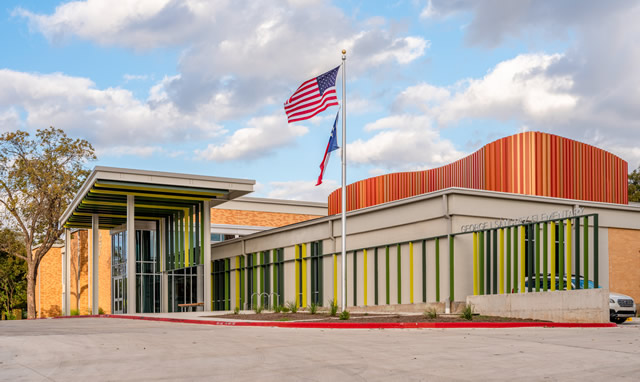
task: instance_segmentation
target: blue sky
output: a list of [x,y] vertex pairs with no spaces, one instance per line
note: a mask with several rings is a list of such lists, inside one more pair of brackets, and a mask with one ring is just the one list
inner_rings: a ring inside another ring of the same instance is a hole
[[335,113],[335,107],[308,121],[287,124],[282,105],[300,83],[339,64],[341,48],[347,48],[347,123],[348,183],[383,173],[431,168],[447,164],[500,137],[526,130],[546,131],[602,147],[629,161],[630,170],[640,166],[640,52],[634,37],[640,35],[638,2],[620,1],[585,1],[539,2],[502,0],[474,1],[331,1],[311,0],[243,1],[166,0],[49,2],[4,0],[0,13],[0,132],[20,129],[30,131],[52,125],[94,144],[99,160],[91,164],[256,179],[256,196],[324,201],[340,180],[339,155],[333,156],[321,187],[314,186]]

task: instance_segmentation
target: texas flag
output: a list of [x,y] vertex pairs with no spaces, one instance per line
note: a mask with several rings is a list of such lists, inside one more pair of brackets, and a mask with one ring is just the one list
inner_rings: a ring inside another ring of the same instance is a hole
[[339,114],[339,110],[337,114],[332,129],[331,134],[322,162],[319,167],[320,167],[320,174],[316,186],[322,184],[323,175],[325,170],[328,165],[329,160],[331,152],[340,148],[337,144],[337,136],[336,127]]

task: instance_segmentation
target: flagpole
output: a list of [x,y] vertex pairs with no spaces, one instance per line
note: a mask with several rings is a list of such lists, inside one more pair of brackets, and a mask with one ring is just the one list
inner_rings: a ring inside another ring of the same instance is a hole
[[342,279],[341,298],[342,300],[342,311],[346,310],[347,303],[346,286],[347,282],[346,263],[346,96],[346,77],[345,73],[346,65],[346,50],[342,49],[342,54],[342,134],[342,148],[341,152],[342,164],[341,213],[341,220],[342,224],[341,231],[341,239]]

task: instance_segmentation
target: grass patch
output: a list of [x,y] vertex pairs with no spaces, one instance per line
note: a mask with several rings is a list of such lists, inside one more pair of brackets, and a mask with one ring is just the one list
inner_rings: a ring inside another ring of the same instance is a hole
[[104,309],[103,309],[100,307],[99,306],[98,313],[100,315],[104,315],[105,313]]
[[330,308],[329,312],[330,316],[335,317],[337,314],[338,307],[334,300],[333,299],[329,301],[330,307]]
[[79,316],[80,314],[79,309],[71,309],[70,311],[70,315],[73,316]]
[[287,306],[288,310],[292,313],[297,313],[298,309],[298,307],[295,301],[289,301],[288,303],[287,301]]
[[428,308],[424,313],[424,317],[428,319],[436,319],[437,317],[437,312],[435,308]]
[[278,320],[279,321],[290,321],[291,319],[287,317],[283,317]]
[[238,315],[240,311],[240,307],[238,306],[236,306],[233,311],[233,314]]
[[254,312],[257,314],[261,314],[263,310],[263,306],[261,305],[256,305],[254,309]]
[[462,318],[466,320],[470,321],[474,318],[473,317],[474,312],[473,307],[471,304],[467,304],[463,309],[461,315]]
[[274,313],[282,313],[283,311],[283,306],[279,304],[276,304],[274,307]]
[[341,320],[349,320],[350,318],[350,314],[347,310],[343,310],[340,315],[339,318]]
[[310,314],[314,315],[315,314],[317,313],[318,309],[318,304],[316,303],[311,303],[309,307]]

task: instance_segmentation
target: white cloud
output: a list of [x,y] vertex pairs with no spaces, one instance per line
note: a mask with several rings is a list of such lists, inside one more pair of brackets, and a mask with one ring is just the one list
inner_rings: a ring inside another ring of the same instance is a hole
[[148,75],[139,75],[125,74],[124,73],[123,78],[125,81],[126,82],[137,80],[146,80],[148,77]]
[[267,194],[268,199],[269,198],[292,200],[314,201],[327,203],[329,194],[341,186],[335,180],[327,179],[319,186],[315,186],[316,181],[305,181],[301,180],[295,181],[269,182],[268,188],[270,189]]
[[425,116],[403,115],[396,115],[380,119],[364,128],[368,131],[375,131],[382,130],[367,140],[358,139],[347,146],[348,163],[369,164],[393,170],[411,170],[435,167],[450,163],[461,158],[464,154],[456,149],[452,142],[441,137],[438,131],[433,128],[429,117]]
[[16,130],[20,124],[20,117],[16,109],[12,107],[10,107],[3,111],[0,108],[0,133]]
[[438,16],[438,13],[434,7],[432,1],[428,0],[426,5],[423,9],[420,14],[420,17],[426,19],[432,18]]
[[347,106],[349,115],[353,115],[357,114],[360,115],[368,113],[375,110],[380,110],[381,106],[371,99],[362,97],[359,95],[350,95],[347,101]]
[[450,98],[434,108],[439,122],[446,123],[464,118],[495,118],[504,120],[515,118],[520,118],[526,120],[547,121],[561,115],[565,115],[574,111],[579,99],[571,92],[573,85],[573,80],[571,76],[559,74],[555,75],[548,72],[549,67],[563,57],[558,54],[551,55],[541,54],[522,54],[512,59],[501,62],[484,77],[480,79],[469,79],[461,85],[461,90],[454,93]]
[[119,146],[100,148],[96,150],[96,154],[99,158],[105,156],[115,157],[130,156],[135,156],[147,158],[155,154],[163,153],[166,151],[160,146],[154,146],[142,145],[136,146],[124,145]]
[[7,108],[14,121],[18,114],[10,111],[18,104],[26,114],[25,124],[29,127],[40,128],[50,126],[62,128],[69,134],[86,138],[99,149],[120,146],[125,142],[132,146],[148,146],[155,143],[180,142],[196,139],[217,137],[221,132],[221,127],[211,121],[213,117],[206,112],[184,113],[170,102],[159,99],[152,102],[144,102],[136,99],[129,90],[118,88],[98,89],[92,81],[86,78],[67,76],[61,73],[45,74],[25,73],[0,68],[0,109]]
[[566,39],[570,28],[600,23],[610,15],[627,12],[631,9],[639,7],[637,3],[624,0],[610,0],[605,2],[597,0],[563,1],[521,1],[487,0],[482,1],[470,0],[429,0],[421,14],[422,18],[431,18],[446,17],[459,13],[473,12],[473,21],[468,25],[466,38],[469,43],[494,48],[506,40],[533,33],[542,34],[548,37]]
[[[116,44],[121,43],[134,46],[140,49],[148,49],[158,45],[175,43],[185,38],[187,31],[176,28],[177,24],[175,20],[171,20],[171,11],[176,19],[184,22],[192,20],[187,16],[201,5],[199,1],[186,1],[179,5],[169,0],[147,0],[125,1],[90,0],[86,1],[72,1],[56,7],[55,12],[50,15],[36,14],[22,8],[14,9],[14,14],[28,19],[31,27],[40,31],[49,39],[53,41],[61,41],[76,36],[85,39],[94,40],[101,44]],[[168,22],[163,26],[158,22],[164,18]],[[127,38],[120,40],[125,34]]]
[[408,87],[398,95],[394,103],[394,109],[399,109],[412,106],[416,106],[421,110],[428,110],[428,108],[434,104],[440,103],[449,99],[451,94],[448,89],[431,85],[427,83],[422,83]]
[[407,64],[423,56],[430,43],[421,36],[398,35],[395,28],[387,27],[383,18],[369,19],[361,23],[355,22],[340,9],[325,1],[245,0],[229,1],[181,0],[152,0],[136,1],[87,0],[70,2],[60,6],[51,14],[38,14],[19,8],[14,11],[14,15],[26,18],[33,30],[38,30],[53,42],[75,37],[107,45],[125,46],[137,50],[168,46],[184,48],[178,65],[179,75],[162,81],[161,86],[168,99],[184,111],[204,110],[224,119],[251,115],[265,105],[280,103],[302,81],[338,65],[342,47],[348,50],[349,59],[361,63],[349,70],[354,77],[372,67],[390,63]]
[[395,60],[397,62],[401,64],[407,64],[424,55],[425,50],[430,46],[429,42],[419,37],[406,37],[402,38],[394,39],[388,50],[376,54],[370,59],[375,63],[382,63]]
[[242,128],[237,130],[222,144],[218,145],[212,144],[208,145],[206,149],[196,151],[196,155],[201,159],[217,161],[219,162],[240,159],[254,159],[265,156],[270,154],[280,147],[288,145],[295,141],[297,137],[304,135],[308,132],[308,128],[300,125],[288,124],[286,118],[283,113],[278,113],[273,115],[253,118],[247,123],[250,127]]
[[424,83],[409,87],[396,98],[393,109],[397,112],[415,109],[433,117],[440,125],[447,125],[466,118],[490,118],[502,120],[516,119],[541,123],[565,119],[575,111],[580,100],[572,91],[574,84],[572,77],[565,74],[550,73],[549,68],[564,56],[557,54],[521,54],[512,59],[501,62],[489,71],[486,76],[476,79],[470,78],[448,87],[439,87]]
[[[640,73],[640,51],[637,47],[637,37],[640,33],[640,3],[621,0],[601,1],[580,1],[579,7],[572,1],[513,1],[507,6],[500,0],[475,1],[469,0],[450,1],[432,0],[429,5],[433,15],[445,17],[460,12],[471,12],[472,19],[465,33],[467,42],[474,45],[494,48],[511,39],[525,36],[520,41],[558,40],[571,45],[562,55],[522,55],[496,66],[491,74],[463,85],[464,92],[456,92],[456,99],[444,103],[441,109],[434,111],[441,122],[452,121],[462,118],[489,118],[502,119],[511,118],[533,130],[547,131],[598,146],[621,156],[635,168],[640,161],[637,154],[640,137]],[[506,77],[498,76],[499,72],[516,74],[504,93]]]

